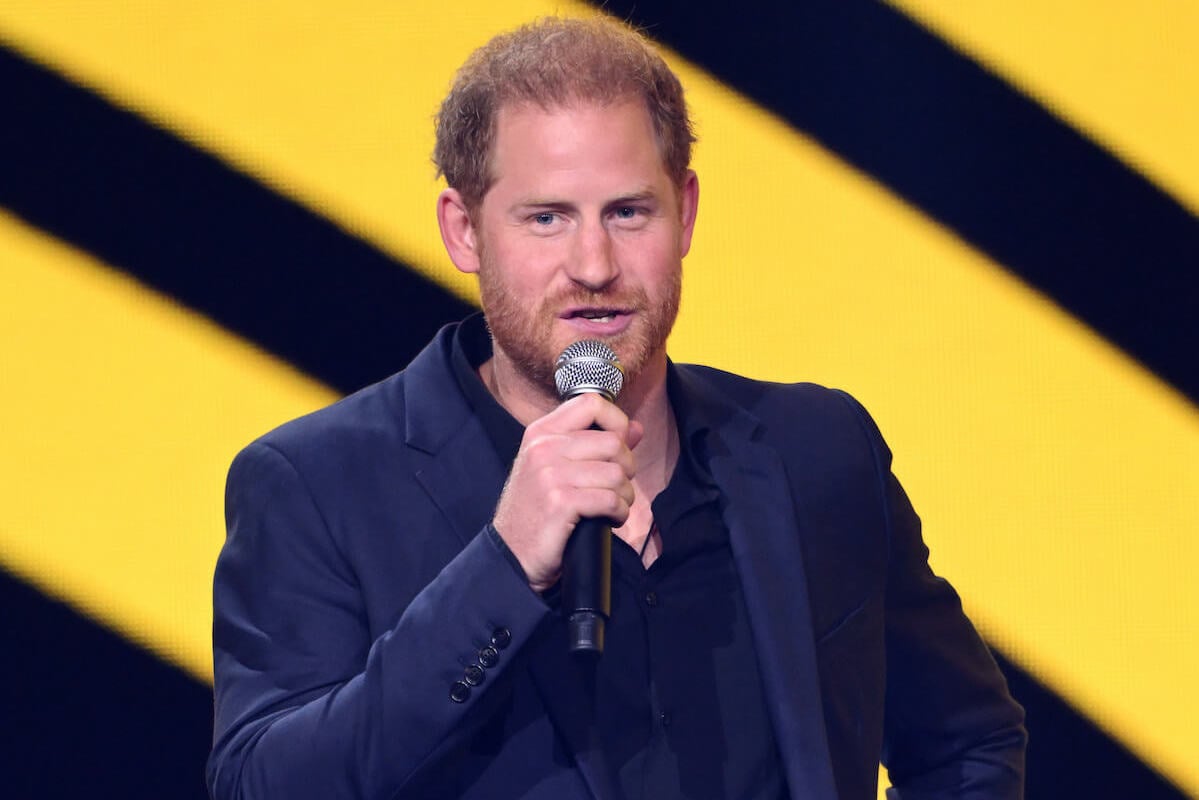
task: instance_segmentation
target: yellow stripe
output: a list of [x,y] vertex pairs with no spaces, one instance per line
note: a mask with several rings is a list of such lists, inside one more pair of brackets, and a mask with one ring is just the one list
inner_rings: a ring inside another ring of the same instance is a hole
[[[761,377],[817,380],[851,388],[875,412],[897,452],[897,466],[925,519],[936,566],[956,582],[984,631],[1012,655],[1184,786],[1199,792],[1194,693],[1185,690],[1199,669],[1199,648],[1187,626],[1199,617],[1199,586],[1191,579],[1199,560],[1193,532],[1199,529],[1199,413],[1151,375],[953,236],[701,72],[675,59],[696,108],[702,140],[696,160],[703,186],[699,231],[688,264],[683,316],[671,347],[679,360],[699,360]],[[351,14],[320,4],[226,2],[110,5],[100,14],[85,2],[9,3],[0,14],[0,32],[17,45],[258,175],[471,297],[473,288],[449,276],[432,217],[429,117],[455,65],[491,32],[553,9],[547,4],[459,3],[451,21],[437,9],[413,10],[382,2],[356,4]],[[220,491],[206,489],[209,506],[196,506],[197,525],[213,537]],[[210,558],[212,553],[148,552],[138,566],[153,572],[172,559]],[[177,630],[207,645],[206,608]],[[112,507],[121,537],[142,536]],[[102,427],[107,408],[78,409]],[[40,475],[57,487],[65,484],[48,464]],[[28,419],[54,421],[35,407],[21,409]],[[256,417],[243,439],[269,424]],[[248,369],[241,376],[252,387],[262,379]]]
[[1186,0],[1156,0],[1150,3],[1101,1],[947,2],[940,0],[888,0],[1076,126],[1153,180],[1195,213],[1199,213],[1199,134],[1199,76],[1194,49],[1199,38],[1199,4]]
[[236,451],[252,437],[288,418],[328,403],[334,394],[212,324],[88,257],[29,228],[0,211],[0,342],[0,419],[4,419],[0,465],[0,564],[52,595],[64,599],[201,678],[211,682],[211,574],[223,529],[221,502],[225,470]]

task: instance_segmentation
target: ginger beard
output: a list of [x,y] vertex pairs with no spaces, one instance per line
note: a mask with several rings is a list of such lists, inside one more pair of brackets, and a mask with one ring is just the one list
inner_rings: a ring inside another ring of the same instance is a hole
[[505,280],[504,269],[489,258],[486,248],[482,248],[478,274],[481,302],[497,354],[502,354],[524,380],[550,398],[557,399],[554,371],[557,359],[567,346],[581,337],[559,332],[555,339],[555,328],[563,309],[581,307],[628,309],[636,313],[632,323],[619,334],[600,338],[615,351],[624,370],[626,389],[655,357],[664,357],[666,341],[678,314],[681,294],[681,262],[661,284],[661,295],[652,299],[642,286],[596,292],[577,286],[543,298],[534,306],[517,295]]

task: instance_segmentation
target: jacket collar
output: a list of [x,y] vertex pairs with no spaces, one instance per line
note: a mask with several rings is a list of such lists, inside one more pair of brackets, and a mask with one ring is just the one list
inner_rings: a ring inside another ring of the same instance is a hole
[[481,423],[460,390],[452,366],[453,339],[457,325],[448,325],[417,355],[403,373],[404,436],[408,446],[427,455],[426,459],[419,460],[416,478],[447,519],[464,546],[490,521],[493,506],[506,478],[506,470],[488,439]]

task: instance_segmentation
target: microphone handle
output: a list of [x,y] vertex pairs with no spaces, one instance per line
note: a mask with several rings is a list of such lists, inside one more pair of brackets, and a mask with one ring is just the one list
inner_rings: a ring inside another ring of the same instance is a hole
[[597,655],[603,654],[605,626],[611,610],[611,526],[608,520],[600,518],[585,518],[579,522],[565,546],[562,576],[562,608],[568,614],[569,652]]

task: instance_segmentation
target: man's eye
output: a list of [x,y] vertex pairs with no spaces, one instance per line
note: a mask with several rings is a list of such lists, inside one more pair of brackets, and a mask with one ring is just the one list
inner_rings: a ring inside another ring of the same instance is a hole
[[619,207],[615,212],[617,217],[621,219],[632,219],[637,216],[638,210],[634,207]]
[[538,225],[547,226],[552,224],[556,220],[556,215],[551,212],[543,212],[535,215],[534,220]]

